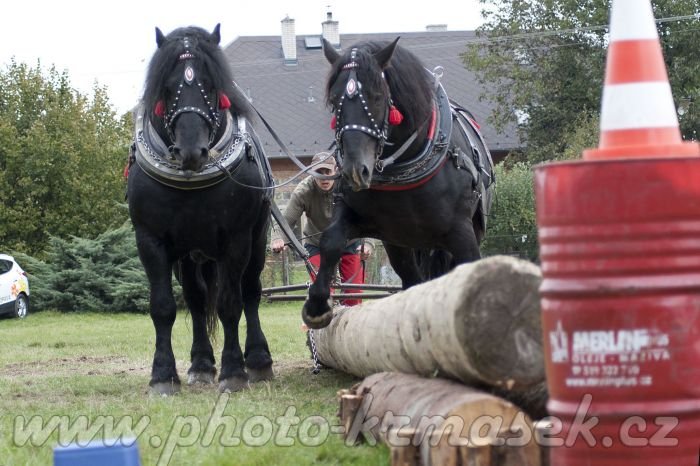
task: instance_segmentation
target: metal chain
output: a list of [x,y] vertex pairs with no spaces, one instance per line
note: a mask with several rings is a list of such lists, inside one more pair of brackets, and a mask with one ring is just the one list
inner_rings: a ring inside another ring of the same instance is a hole
[[310,346],[313,362],[313,366],[311,372],[316,375],[316,374],[320,373],[321,369],[321,365],[319,361],[315,342],[314,338],[313,329],[309,329],[307,335],[308,335]]

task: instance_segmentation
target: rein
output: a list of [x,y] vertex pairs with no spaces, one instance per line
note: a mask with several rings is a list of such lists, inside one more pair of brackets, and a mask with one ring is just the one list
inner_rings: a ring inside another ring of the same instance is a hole
[[[326,160],[321,161],[316,164],[309,166],[304,165],[288,148],[263,116],[251,102],[250,105],[275,141],[289,159],[293,161],[301,170],[300,172],[278,186],[284,186],[302,174]],[[340,178],[339,172],[334,175],[326,175],[319,173],[314,170],[310,174],[319,180],[334,180]],[[234,84],[242,93],[242,90],[238,84],[234,82]]]

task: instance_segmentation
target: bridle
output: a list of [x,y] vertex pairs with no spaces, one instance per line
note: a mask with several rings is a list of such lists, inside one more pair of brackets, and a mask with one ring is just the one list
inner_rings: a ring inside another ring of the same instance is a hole
[[[195,113],[202,117],[207,123],[210,129],[209,140],[209,147],[211,147],[218,132],[221,125],[222,120],[219,115],[220,111],[230,107],[230,102],[227,96],[221,92],[217,95],[218,100],[217,105],[219,111],[216,110],[210,99],[196,75],[194,69],[192,61],[197,57],[190,50],[189,38],[186,37],[182,39],[185,50],[178,58],[178,62],[185,62],[185,69],[181,80],[177,89],[175,99],[170,107],[166,112],[164,100],[158,101],[154,110],[155,114],[163,118],[163,124],[168,136],[171,141],[175,141],[174,126],[176,119],[181,115],[185,113]],[[196,85],[199,90],[206,108],[206,111],[198,106],[180,106],[180,98],[185,85],[190,86]]]
[[[343,66],[340,70],[350,70],[344,93],[340,97],[331,125],[335,132],[335,141],[339,162],[342,160],[343,147],[342,142],[342,136],[348,131],[358,131],[366,134],[375,139],[376,143],[374,156],[375,160],[375,169],[380,173],[406,151],[419,134],[417,129],[402,146],[389,157],[384,159],[381,158],[385,145],[393,145],[387,141],[390,126],[399,125],[404,118],[394,105],[382,70],[381,75],[382,79],[387,89],[387,109],[380,127],[369,108],[365,97],[362,91],[362,85],[357,76],[356,70],[360,65],[356,62],[358,48],[351,48],[350,61]],[[370,126],[354,124],[342,124],[342,112],[345,99],[351,100],[358,97],[363,109],[370,122]]]
[[[362,91],[362,85],[357,76],[356,70],[359,66],[356,60],[357,56],[357,48],[351,49],[350,61],[342,67],[342,70],[351,70],[345,87],[345,91],[338,102],[332,124],[335,130],[335,139],[337,151],[341,156],[343,151],[342,140],[342,136],[348,131],[358,131],[368,135],[376,140],[375,155],[375,160],[379,160],[383,152],[384,146],[387,141],[387,131],[389,123],[389,111],[385,112],[384,119],[380,128],[368,106],[367,101]],[[342,124],[342,117],[343,105],[346,98],[352,100],[358,97],[363,109],[370,122],[371,127],[355,124]],[[388,99],[389,108],[393,107],[390,96]]]

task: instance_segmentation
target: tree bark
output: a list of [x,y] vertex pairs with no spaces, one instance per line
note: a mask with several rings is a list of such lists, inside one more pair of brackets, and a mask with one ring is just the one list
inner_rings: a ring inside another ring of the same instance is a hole
[[530,262],[506,256],[495,256],[458,267],[447,275],[380,300],[337,309],[330,326],[313,332],[320,361],[326,365],[360,377],[383,371],[392,371],[450,378],[475,386],[486,385],[512,391],[525,391],[545,380],[538,288],[541,282],[540,268]]

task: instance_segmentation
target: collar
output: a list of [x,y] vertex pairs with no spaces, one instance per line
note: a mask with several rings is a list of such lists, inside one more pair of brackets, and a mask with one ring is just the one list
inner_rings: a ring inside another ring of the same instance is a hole
[[[146,174],[157,181],[171,187],[188,190],[208,187],[223,181],[226,177],[213,161],[206,164],[198,173],[187,173],[181,170],[170,153],[166,144],[158,134],[149,119],[144,117],[143,108],[138,108],[134,135],[135,151],[135,161]],[[223,135],[210,149],[211,153],[230,173],[240,162],[250,136],[247,131],[247,120],[240,116],[233,117],[231,112],[226,112],[226,128]]]
[[428,182],[432,177],[436,175],[447,159],[448,145],[452,132],[452,120],[449,99],[443,87],[439,85],[436,92],[434,105],[429,129],[423,149],[409,160],[394,163],[385,167],[382,172],[374,172],[370,189],[374,190],[387,191],[410,190]]

